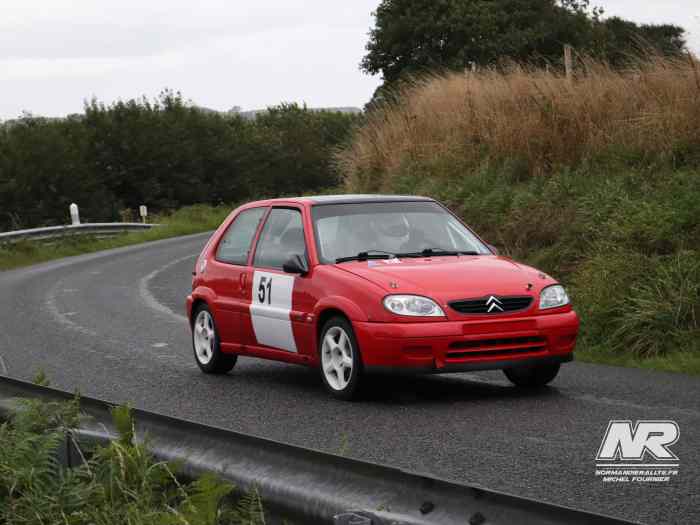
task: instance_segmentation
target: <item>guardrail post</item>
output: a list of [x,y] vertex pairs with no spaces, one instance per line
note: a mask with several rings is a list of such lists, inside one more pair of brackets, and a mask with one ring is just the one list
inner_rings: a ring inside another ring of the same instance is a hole
[[77,204],[76,203],[72,203],[69,207],[70,214],[71,218],[71,223],[73,226],[80,225],[79,209]]

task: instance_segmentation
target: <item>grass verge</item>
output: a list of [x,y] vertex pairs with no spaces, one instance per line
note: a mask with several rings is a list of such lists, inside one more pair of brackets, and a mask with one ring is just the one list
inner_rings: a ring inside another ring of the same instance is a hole
[[216,229],[233,208],[233,206],[222,205],[217,207],[205,205],[196,205],[183,208],[171,214],[152,217],[154,222],[162,225],[145,231],[123,234],[111,237],[100,238],[88,235],[72,235],[44,241],[23,241],[0,244],[0,270],[6,270],[72,256],[179,236],[203,232]]
[[604,347],[588,347],[584,345],[579,345],[575,353],[576,360],[580,362],[616,366],[638,368],[660,371],[674,372],[700,376],[700,355],[696,352],[681,351],[671,352],[660,356],[640,358],[632,354],[617,352]]

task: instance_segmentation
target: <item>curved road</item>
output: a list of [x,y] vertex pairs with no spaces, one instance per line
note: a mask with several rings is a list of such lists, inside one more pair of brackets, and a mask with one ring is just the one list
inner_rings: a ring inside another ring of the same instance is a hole
[[[201,375],[191,355],[189,332],[182,314],[194,259],[208,236],[197,235],[102,252],[0,273],[0,372],[29,380],[42,368],[56,387],[119,403],[128,401],[141,408],[308,447],[383,463],[645,523],[700,523],[700,379],[690,376],[575,363],[565,366],[551,388],[525,395],[512,387],[498,371],[414,378],[377,378],[372,380],[368,400],[356,403],[337,402],[326,395],[315,371],[295,366],[243,358],[231,374],[217,377]],[[679,475],[666,484],[605,484],[595,476],[595,455],[610,419],[673,419],[680,426],[680,439],[672,448],[680,459]]]

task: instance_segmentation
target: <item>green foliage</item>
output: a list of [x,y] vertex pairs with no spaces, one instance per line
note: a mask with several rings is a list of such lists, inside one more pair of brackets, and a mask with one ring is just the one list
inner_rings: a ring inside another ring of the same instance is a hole
[[152,212],[164,212],[197,203],[217,204],[247,200],[259,195],[275,196],[292,192],[297,193],[335,185],[338,179],[330,161],[332,151],[345,141],[358,116],[326,111],[313,111],[295,104],[283,104],[261,113],[254,119],[247,119],[235,113],[227,114],[205,111],[185,102],[179,93],[166,90],[154,102],[145,98],[118,102],[107,106],[93,99],[85,107],[85,113],[65,119],[43,119],[26,115],[20,119],[0,126],[0,230],[67,223],[69,203],[75,202],[79,205],[83,222],[121,220],[127,210],[146,204]]
[[255,488],[240,498],[236,507],[228,514],[228,518],[233,522],[248,525],[265,525],[265,514],[262,501],[258,491]]
[[408,76],[441,69],[462,70],[473,64],[488,66],[504,60],[542,64],[562,64],[562,43],[572,44],[578,51],[609,61],[614,65],[623,65],[633,54],[650,47],[665,55],[678,56],[685,48],[684,29],[670,25],[639,25],[619,18],[601,19],[602,9],[590,9],[588,0],[496,0],[382,0],[375,13],[375,27],[371,30],[366,54],[360,66],[369,74],[382,74],[385,83],[375,95],[375,99],[387,95],[387,88]]
[[34,523],[86,523],[69,518],[80,512],[81,502],[90,499],[92,488],[81,483],[76,472],[62,469],[57,458],[57,451],[64,441],[64,436],[77,419],[77,403],[43,403],[35,401],[25,401],[23,410],[12,420],[0,425],[0,523],[7,524]]
[[671,256],[658,259],[650,274],[634,282],[630,288],[629,298],[620,313],[616,328],[612,334],[612,339],[617,348],[643,357],[661,355],[676,349],[682,349],[700,352],[700,253],[693,251],[681,251]]
[[50,383],[44,371],[43,370],[39,370],[35,376],[33,380],[33,383],[40,386],[49,386]]
[[339,113],[327,112],[312,112],[295,104],[283,104],[258,115],[255,122],[257,134],[256,142],[261,150],[255,172],[257,174],[255,180],[250,182],[254,189],[253,193],[268,195],[296,194],[305,191],[338,186],[339,180],[332,164],[332,152],[348,138],[349,125],[358,118]]
[[172,465],[154,460],[145,444],[134,441],[132,418],[128,407],[118,407],[113,412],[114,423],[119,432],[118,438],[105,447],[98,447],[82,466],[71,469],[61,467],[56,454],[78,421],[79,401],[77,397],[72,403],[44,403],[37,401],[24,401],[24,407],[14,418],[0,426],[0,523],[8,525],[59,523],[74,525],[160,524],[164,525],[265,524],[265,515],[259,495],[255,490],[240,498],[236,505],[231,498],[233,487],[212,475],[206,475],[188,484],[181,481]]
[[610,17],[593,24],[592,30],[592,37],[585,50],[595,56],[603,58],[612,64],[618,66],[623,66],[627,64],[631,55],[637,55],[651,47],[655,51],[665,56],[679,56],[685,48],[685,30],[678,26],[668,24],[654,25],[643,24],[639,25],[633,22],[616,17]]

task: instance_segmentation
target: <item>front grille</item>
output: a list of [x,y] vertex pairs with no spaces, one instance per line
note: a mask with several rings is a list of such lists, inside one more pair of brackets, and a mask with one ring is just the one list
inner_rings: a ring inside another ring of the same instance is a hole
[[542,337],[533,336],[531,337],[520,337],[474,340],[465,340],[455,341],[449,344],[449,349],[446,353],[446,359],[459,359],[485,357],[494,357],[498,356],[505,357],[521,354],[527,354],[545,351],[546,343],[546,339]]
[[466,299],[453,301],[449,303],[450,307],[456,311],[463,314],[496,314],[513,312],[527,309],[531,304],[533,300],[532,296],[497,296],[494,295],[476,299]]
[[462,349],[479,349],[498,346],[517,346],[521,347],[526,346],[543,346],[546,340],[542,337],[533,336],[531,337],[518,337],[491,339],[475,340],[470,340],[456,341],[449,344],[449,348]]
[[491,351],[448,352],[447,360],[454,359],[477,358],[486,357],[501,357],[506,358],[514,355],[538,353],[544,349],[541,346],[536,348],[517,348]]

